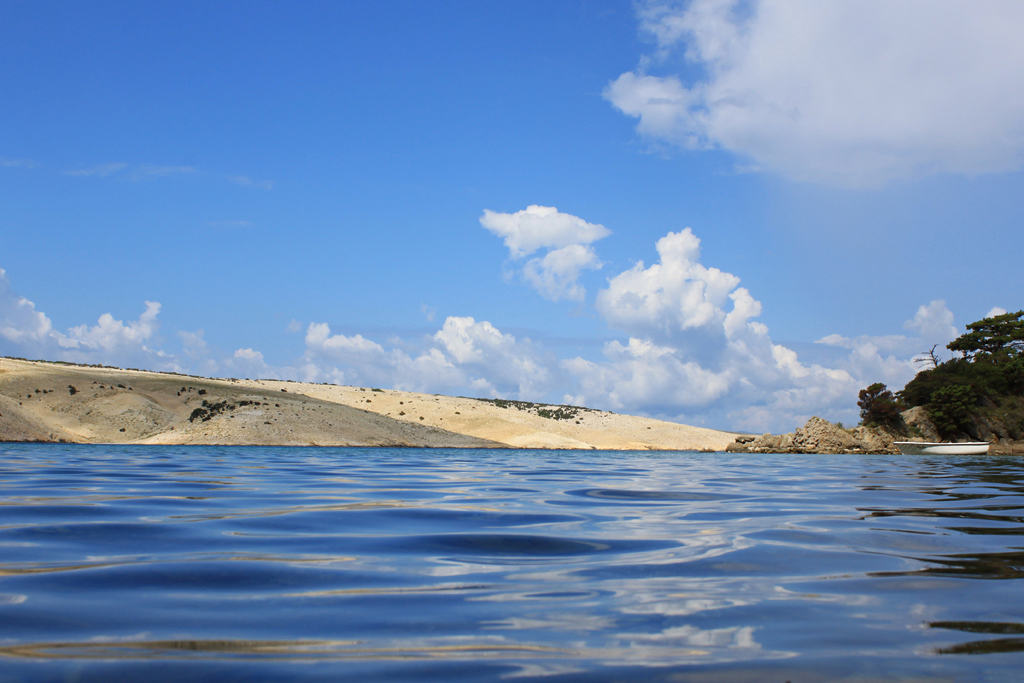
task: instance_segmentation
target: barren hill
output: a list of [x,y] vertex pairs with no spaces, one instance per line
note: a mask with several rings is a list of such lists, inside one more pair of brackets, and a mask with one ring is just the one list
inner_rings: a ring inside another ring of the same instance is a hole
[[589,449],[722,450],[735,438],[734,434],[650,419],[574,407],[432,395],[370,388],[265,380],[214,379],[144,371],[0,358],[0,441],[57,441],[90,443],[367,446],[486,447]]

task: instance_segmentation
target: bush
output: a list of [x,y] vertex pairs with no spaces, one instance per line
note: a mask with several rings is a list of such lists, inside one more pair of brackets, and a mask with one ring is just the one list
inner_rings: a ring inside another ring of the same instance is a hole
[[973,416],[977,402],[977,397],[971,386],[961,385],[950,385],[937,390],[932,395],[931,400],[926,407],[929,416],[939,432],[945,438],[950,438],[961,432],[965,431],[973,424]]

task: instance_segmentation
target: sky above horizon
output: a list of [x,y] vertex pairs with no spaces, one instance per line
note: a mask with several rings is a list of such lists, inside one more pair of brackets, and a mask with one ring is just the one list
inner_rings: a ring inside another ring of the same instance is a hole
[[6,2],[0,11],[0,354],[220,376],[277,378],[582,405],[736,431],[790,431],[814,415],[856,424],[858,390],[877,380],[900,389],[918,370],[913,358],[937,343],[939,351],[975,319],[1022,308],[1024,172],[1024,2],[765,0],[510,2]]

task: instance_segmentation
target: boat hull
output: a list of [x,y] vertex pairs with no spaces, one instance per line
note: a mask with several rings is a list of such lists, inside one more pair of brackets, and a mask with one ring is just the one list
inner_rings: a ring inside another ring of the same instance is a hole
[[977,455],[986,454],[989,449],[989,443],[983,442],[947,443],[925,442],[894,442],[902,454],[907,455]]

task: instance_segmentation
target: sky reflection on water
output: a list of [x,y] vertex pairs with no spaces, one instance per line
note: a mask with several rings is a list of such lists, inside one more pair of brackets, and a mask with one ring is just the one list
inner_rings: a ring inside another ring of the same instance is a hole
[[1024,603],[1018,581],[1024,571],[1024,552],[1015,539],[1024,523],[1024,463],[1017,459],[659,453],[7,445],[0,448],[0,680],[204,679],[335,680],[341,675],[415,681],[435,674],[449,681],[541,677],[547,680],[831,680],[848,676],[881,680],[1013,680],[1024,646]]

